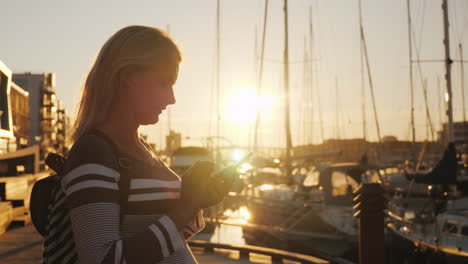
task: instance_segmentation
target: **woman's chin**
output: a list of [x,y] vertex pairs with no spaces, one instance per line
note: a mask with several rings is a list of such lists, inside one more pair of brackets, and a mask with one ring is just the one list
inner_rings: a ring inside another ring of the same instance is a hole
[[159,114],[157,115],[155,115],[140,121],[140,125],[152,125],[158,123],[159,119]]

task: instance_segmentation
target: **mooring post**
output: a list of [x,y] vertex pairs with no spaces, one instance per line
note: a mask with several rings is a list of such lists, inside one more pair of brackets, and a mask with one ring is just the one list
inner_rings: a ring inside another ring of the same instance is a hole
[[383,194],[384,192],[380,184],[374,183],[362,183],[354,192],[354,208],[357,212],[353,215],[358,218],[359,238],[359,264],[377,264],[384,263],[384,214],[385,200]]

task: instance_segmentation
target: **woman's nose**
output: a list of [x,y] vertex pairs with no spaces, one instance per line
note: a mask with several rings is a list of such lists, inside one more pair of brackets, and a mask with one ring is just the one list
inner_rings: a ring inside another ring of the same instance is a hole
[[170,105],[175,104],[176,102],[176,100],[174,94],[173,89],[171,88],[168,98],[167,104]]

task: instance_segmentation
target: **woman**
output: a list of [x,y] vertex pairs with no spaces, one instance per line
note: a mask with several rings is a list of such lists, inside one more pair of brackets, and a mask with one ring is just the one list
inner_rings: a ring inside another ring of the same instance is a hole
[[203,228],[204,224],[201,209],[214,205],[226,195],[235,177],[233,167],[223,171],[222,177],[210,177],[214,169],[214,164],[210,162],[198,162],[184,175],[182,180],[153,155],[147,144],[138,134],[138,126],[158,123],[160,113],[169,105],[175,103],[173,86],[177,78],[181,55],[177,46],[165,33],[158,29],[144,26],[130,26],[120,30],[107,41],[101,50],[86,80],[71,138],[73,142],[65,168],[66,173],[61,183],[69,210],[76,252],[80,263],[197,263],[185,241]]

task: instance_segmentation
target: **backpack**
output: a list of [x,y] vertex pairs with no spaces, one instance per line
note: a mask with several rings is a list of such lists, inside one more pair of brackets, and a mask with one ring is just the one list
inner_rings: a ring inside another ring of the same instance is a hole
[[[44,162],[56,173],[36,182],[32,189],[30,203],[30,212],[33,224],[37,231],[43,238],[43,245],[42,264],[61,263],[77,263],[78,257],[74,243],[70,217],[68,208],[64,205],[66,196],[61,187],[61,180],[63,176],[66,158],[60,155],[54,153],[50,153]],[[119,158],[117,146],[104,134],[96,130],[89,133],[99,137],[111,146],[120,169],[126,169],[131,167],[131,164],[127,158]],[[121,208],[124,213],[129,190],[129,177],[122,177],[118,184],[120,189]]]
[[56,174],[47,177],[36,182],[33,187],[31,195],[30,206],[30,211],[33,224],[36,229],[43,237],[43,247],[42,264],[57,263],[77,263],[78,257],[74,244],[69,213],[64,204],[65,196],[60,183],[63,176],[63,170],[66,159],[58,154],[50,153],[46,158],[45,162],[50,168],[54,170]]

